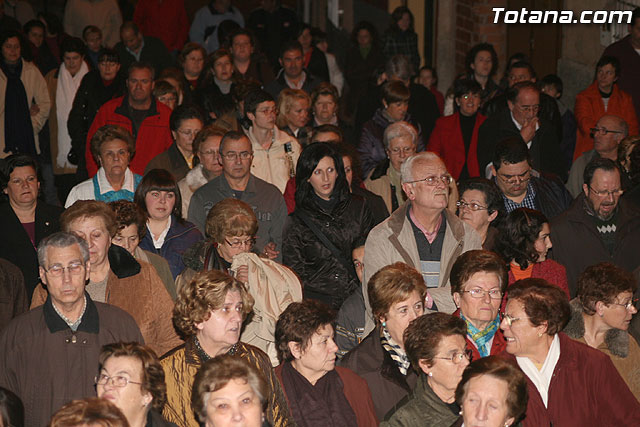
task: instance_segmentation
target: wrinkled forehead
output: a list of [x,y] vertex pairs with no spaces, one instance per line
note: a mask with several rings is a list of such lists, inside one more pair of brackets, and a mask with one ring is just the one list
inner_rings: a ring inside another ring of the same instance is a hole
[[424,176],[435,175],[442,175],[448,173],[447,169],[443,162],[438,158],[434,158],[432,159],[418,159],[414,162],[413,169],[413,174],[416,178]]

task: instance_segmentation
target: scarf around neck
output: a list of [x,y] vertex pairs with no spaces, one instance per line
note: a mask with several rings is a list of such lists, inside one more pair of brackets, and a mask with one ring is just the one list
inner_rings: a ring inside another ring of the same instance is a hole
[[488,342],[493,338],[500,324],[500,319],[499,312],[496,317],[484,330],[480,330],[473,325],[461,312],[460,316],[466,323],[469,337],[474,341],[479,351],[480,357],[485,357],[489,356],[490,350],[487,346]]
[[406,376],[410,367],[410,362],[406,353],[393,339],[390,334],[386,329],[386,327],[382,327],[380,334],[380,341],[383,348],[388,353],[391,358],[396,364],[398,368],[402,375]]
[[58,167],[65,168],[75,167],[67,159],[71,146],[71,138],[67,126],[66,126],[76,93],[84,76],[89,70],[87,64],[83,61],[81,67],[76,74],[72,76],[63,62],[60,66],[58,76],[55,101],[56,105],[56,114],[58,122],[58,130],[57,134],[58,148],[57,156],[55,160]]
[[0,68],[7,78],[5,97],[4,113],[5,117],[4,130],[5,145],[4,152],[28,154],[32,156],[36,155],[35,137],[30,112],[30,101],[27,97],[26,89],[21,79],[23,67],[23,61],[21,58],[16,65],[8,64],[0,58]]

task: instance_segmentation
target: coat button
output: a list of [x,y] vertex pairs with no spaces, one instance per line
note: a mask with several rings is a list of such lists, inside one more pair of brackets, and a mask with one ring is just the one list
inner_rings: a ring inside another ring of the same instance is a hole
[[77,341],[77,337],[74,335],[76,334],[72,335],[71,339],[71,343],[75,344]]

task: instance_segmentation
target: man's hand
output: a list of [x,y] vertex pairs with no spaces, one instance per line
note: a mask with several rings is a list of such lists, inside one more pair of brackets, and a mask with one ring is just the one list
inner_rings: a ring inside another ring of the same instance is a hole
[[536,128],[540,120],[536,117],[533,118],[526,120],[520,131],[521,136],[525,143],[529,143],[535,136]]

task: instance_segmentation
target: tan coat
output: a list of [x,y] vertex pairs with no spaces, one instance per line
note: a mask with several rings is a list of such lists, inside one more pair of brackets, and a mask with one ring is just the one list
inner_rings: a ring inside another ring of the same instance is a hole
[[[407,217],[407,211],[411,202],[407,202],[391,214],[389,218],[377,226],[369,233],[365,245],[363,295],[365,295],[365,305],[367,313],[365,317],[365,334],[374,329],[374,323],[367,295],[367,289],[366,285],[371,277],[380,269],[396,262],[403,262],[416,269],[420,270],[420,258],[414,233],[411,225]],[[453,313],[456,309],[451,293],[449,278],[451,269],[458,256],[467,251],[474,249],[481,249],[482,240],[478,233],[467,224],[463,222],[447,209],[445,209],[446,227],[440,262],[440,270],[438,287],[428,289],[440,312]]]
[[[184,345],[177,348],[169,354],[162,358],[161,363],[165,373],[165,380],[167,388],[167,401],[163,410],[163,416],[166,420],[174,423],[181,427],[200,427],[196,420],[191,405],[191,397],[194,379],[197,372],[204,362],[202,353],[196,347],[192,337]],[[267,397],[268,401],[265,416],[271,426],[280,427],[294,425],[290,418],[286,399],[266,354],[255,347],[239,342],[230,353],[246,361],[258,370],[264,377],[267,382],[268,390]]]
[[[45,80],[40,72],[33,63],[22,60],[23,64],[21,79],[25,88],[26,93],[29,106],[36,104],[39,108],[39,112],[31,117],[33,128],[35,143],[37,152],[40,153],[38,134],[45,124],[49,116],[50,106],[50,100]],[[4,73],[0,70],[0,159],[12,154],[4,152],[5,144],[5,96],[7,84],[7,78]]]
[[[152,265],[143,261],[139,261],[142,270],[136,275],[119,279],[111,270],[109,273],[106,292],[106,303],[123,309],[133,317],[139,327],[146,344],[150,347],[160,356],[183,343],[175,332],[172,322],[173,302],[162,281]],[[40,283],[33,293],[31,308],[42,305],[46,301],[47,292]]]
[[240,339],[241,341],[258,347],[268,355],[273,366],[279,365],[275,340],[275,328],[278,317],[292,302],[298,302],[302,300],[302,286],[297,276],[288,268],[271,260],[262,258],[253,253],[243,253],[235,256],[231,268],[234,272],[239,266],[248,265],[248,291],[254,298],[255,302],[250,322],[246,323]]

